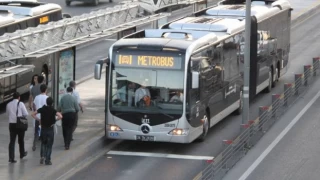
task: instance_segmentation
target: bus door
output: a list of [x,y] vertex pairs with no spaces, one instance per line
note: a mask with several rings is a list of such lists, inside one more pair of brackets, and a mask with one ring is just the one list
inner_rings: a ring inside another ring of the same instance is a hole
[[189,88],[190,86],[189,93],[189,99],[190,115],[189,122],[191,126],[196,127],[202,126],[202,120],[205,114],[205,108],[204,103],[201,99],[200,97],[201,90],[202,92],[201,85],[200,65],[200,62],[198,58],[194,59],[192,57],[191,64],[191,70],[190,83]]
[[[227,103],[225,100],[224,78],[224,73],[223,54],[222,43],[221,43],[213,47],[212,47],[212,48],[209,54],[210,64],[212,69],[213,75],[213,82],[212,88],[213,88],[210,93],[209,101],[210,113],[211,118],[213,118],[213,121],[216,119],[217,115],[227,107]],[[211,122],[211,126],[212,125],[217,122]]]

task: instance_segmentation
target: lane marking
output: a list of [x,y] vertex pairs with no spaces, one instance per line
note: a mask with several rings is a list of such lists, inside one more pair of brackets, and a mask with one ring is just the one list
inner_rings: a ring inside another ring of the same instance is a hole
[[102,157],[107,152],[111,149],[115,147],[121,143],[122,143],[122,140],[117,140],[106,146],[106,149],[104,148],[97,152],[97,153],[90,156],[86,158],[80,162],[78,163],[72,168],[66,172],[56,179],[57,180],[65,180],[69,179],[77,173],[81,171],[81,170],[86,168],[90,165],[95,161]]
[[173,154],[155,153],[137,152],[119,151],[110,151],[106,154],[111,155],[116,155],[133,156],[137,156],[150,157],[165,158],[180,159],[197,160],[211,160],[215,157],[207,156],[203,156],[185,155]]
[[106,41],[117,41],[117,39],[103,39]]
[[264,151],[254,162],[242,175],[238,180],[246,180],[250,175],[263,160],[271,151],[280,141],[290,130],[300,119],[306,112],[314,103],[319,97],[320,95],[320,90],[316,95],[316,96],[311,99],[311,100],[299,113],[288,125],[276,138]]

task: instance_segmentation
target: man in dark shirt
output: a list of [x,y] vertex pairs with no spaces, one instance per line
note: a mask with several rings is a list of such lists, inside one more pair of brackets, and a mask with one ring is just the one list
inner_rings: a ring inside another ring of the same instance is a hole
[[[41,156],[45,156],[46,157],[41,157],[40,164],[43,164],[44,160],[46,165],[52,165],[51,158],[52,147],[54,140],[54,124],[56,123],[56,119],[61,120],[62,119],[62,115],[53,108],[53,99],[49,96],[46,100],[47,105],[45,105],[32,114],[33,118],[34,118],[40,122],[41,128],[41,149],[42,153]],[[40,119],[35,115],[39,113],[40,113]]]

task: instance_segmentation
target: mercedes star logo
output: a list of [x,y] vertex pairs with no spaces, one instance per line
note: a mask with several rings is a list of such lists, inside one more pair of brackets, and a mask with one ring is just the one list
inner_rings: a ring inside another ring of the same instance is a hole
[[142,125],[144,126],[141,126],[141,130],[144,134],[148,134],[150,132],[150,128],[146,125]]

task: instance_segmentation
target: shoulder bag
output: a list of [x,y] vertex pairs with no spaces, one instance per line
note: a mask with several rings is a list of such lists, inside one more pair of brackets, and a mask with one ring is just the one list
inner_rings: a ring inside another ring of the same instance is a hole
[[20,100],[17,105],[17,109],[16,113],[17,119],[16,128],[23,131],[27,131],[28,127],[28,122],[26,117],[22,116],[19,117],[18,114]]

